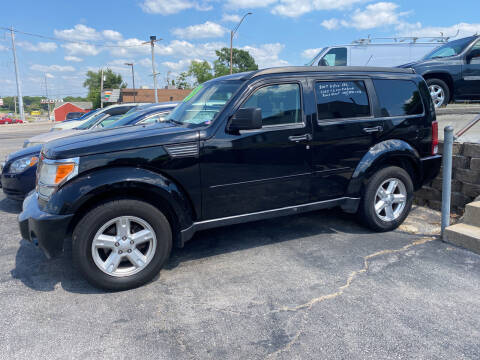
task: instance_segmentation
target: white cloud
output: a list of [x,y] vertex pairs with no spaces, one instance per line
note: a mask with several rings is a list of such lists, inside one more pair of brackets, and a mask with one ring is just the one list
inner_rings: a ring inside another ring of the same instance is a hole
[[280,43],[273,43],[269,44],[264,44],[258,47],[252,46],[245,46],[241,49],[248,51],[260,68],[280,66],[284,66],[288,65],[288,62],[279,58],[280,52],[284,49],[285,45]]
[[301,55],[302,57],[307,59],[311,59],[315,56],[320,52],[321,48],[311,48],[303,51]]
[[76,56],[65,56],[64,59],[65,61],[78,62],[82,62],[83,60],[83,59]]
[[101,34],[94,29],[82,24],[76,24],[73,29],[56,30],[55,28],[54,32],[55,36],[66,40],[73,41],[87,41],[98,40],[101,38]]
[[[183,59],[176,62],[172,62],[166,61],[168,62],[163,62],[162,65],[163,65],[169,69],[176,72],[180,72],[185,70],[189,67],[192,60],[192,59],[187,59]],[[198,61],[202,61],[203,60],[197,59],[193,59],[194,60]]]
[[330,30],[336,29],[340,27],[340,22],[339,20],[335,18],[330,18],[332,19],[325,20],[321,22],[321,25],[327,29]]
[[202,11],[213,9],[211,6],[204,4],[200,4],[196,2],[188,0],[144,0],[140,5],[143,11],[149,13],[165,15],[169,15],[173,14],[189,9],[194,9]]
[[147,41],[134,38],[126,39],[116,42],[115,46],[116,45],[124,47],[114,47],[110,48],[110,52],[113,56],[124,57],[132,57],[141,54],[145,55],[150,53],[150,45],[144,43]]
[[330,30],[342,27],[351,28],[355,28],[359,30],[363,30],[386,26],[393,26],[398,27],[405,23],[401,18],[409,13],[407,12],[397,12],[398,6],[397,4],[390,2],[379,2],[377,3],[367,5],[364,10],[357,9],[351,14],[347,20],[341,20],[334,18],[323,21],[321,25]]
[[432,26],[422,27],[421,23],[410,24],[406,23],[402,23],[397,27],[400,36],[436,37],[437,36],[442,36],[440,35],[452,37],[456,35],[458,30],[458,34],[456,38],[459,38],[473,35],[480,32],[480,23],[476,24],[464,23],[459,23],[454,25],[448,26],[438,26],[434,27]]
[[30,66],[31,71],[32,70],[46,72],[72,72],[76,69],[72,66],[66,65],[68,66],[56,65],[45,65],[35,64]]
[[55,78],[55,76],[53,74],[49,73],[45,73],[45,76],[48,78]]
[[174,35],[180,38],[192,39],[207,38],[222,37],[228,30],[222,26],[216,23],[207,20],[204,24],[192,25],[185,28],[177,28],[172,31]]
[[152,65],[151,58],[142,58],[144,59],[137,60],[136,64],[139,64],[141,66],[151,68]]
[[0,44],[0,51],[5,51],[10,50],[5,46]]
[[70,55],[77,55],[94,56],[99,54],[101,50],[94,45],[89,44],[85,43],[68,43],[61,45],[61,46],[66,49],[67,53]]
[[209,60],[216,58],[215,50],[221,49],[221,48],[227,46],[223,43],[217,42],[213,42],[194,44],[184,40],[174,40],[169,43],[170,44],[164,45],[160,43],[156,47],[156,51],[159,55],[168,56],[172,56],[178,58],[184,58],[193,59],[197,58]]
[[241,19],[242,18],[238,15],[234,14],[223,14],[222,21],[225,22],[236,22],[238,23]]
[[236,9],[242,9],[257,8],[266,7],[277,2],[279,0],[229,0],[225,3],[227,8]]
[[120,40],[123,38],[121,33],[118,32],[113,30],[103,30],[102,33],[103,37],[108,40]]
[[51,52],[55,51],[58,47],[56,43],[52,42],[38,42],[37,44],[33,44],[27,41],[22,41],[17,43],[19,47],[21,47],[28,51],[39,52]]

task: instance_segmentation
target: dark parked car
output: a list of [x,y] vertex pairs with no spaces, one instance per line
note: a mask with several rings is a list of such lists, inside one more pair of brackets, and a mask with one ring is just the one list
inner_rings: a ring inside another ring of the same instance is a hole
[[377,231],[389,231],[400,225],[409,213],[414,191],[438,174],[440,161],[434,106],[424,79],[409,69],[338,67],[285,67],[235,74],[214,79],[199,86],[163,122],[149,126],[123,127],[56,140],[44,146],[39,163],[37,191],[26,198],[19,221],[22,237],[38,245],[49,258],[62,253],[64,241],[72,233],[73,254],[83,275],[95,286],[116,290],[136,287],[152,279],[168,259],[172,246],[182,246],[199,230],[338,206],[349,213],[356,213],[364,224]]
[[[70,112],[66,114],[66,116],[65,120],[68,120],[77,119],[81,117],[87,113],[81,112]],[[88,113],[91,111],[87,112]]]
[[[10,154],[7,159],[1,172],[1,187],[8,198],[20,201],[24,199],[27,194],[35,188],[35,180],[38,160],[42,146],[41,144],[31,146]],[[138,106],[125,115],[105,115],[101,121],[95,123],[98,129],[141,124],[147,124],[162,121],[173,109],[178,104],[173,102]],[[70,134],[69,139],[73,139]]]
[[449,42],[432,51],[421,60],[416,62],[403,65],[400,67],[407,68],[412,68],[426,80],[432,98],[436,107],[447,105],[449,101],[462,100],[480,100],[480,36],[476,35]]

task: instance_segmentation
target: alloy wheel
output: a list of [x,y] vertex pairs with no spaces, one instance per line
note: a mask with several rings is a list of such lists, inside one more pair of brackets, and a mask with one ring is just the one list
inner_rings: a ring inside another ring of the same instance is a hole
[[445,101],[445,94],[444,89],[440,86],[436,84],[433,84],[429,86],[429,88],[430,94],[434,103],[435,107],[439,107],[443,105]]
[[151,225],[144,220],[137,217],[129,216],[121,216],[110,220],[101,227],[96,233],[92,242],[91,250],[93,259],[98,268],[105,273],[112,276],[121,277],[130,276],[143,270],[151,261],[155,254],[157,241],[154,231]]
[[395,178],[391,178],[384,181],[379,187],[375,195],[374,206],[376,214],[382,221],[389,222],[396,220],[401,216],[407,202],[407,193],[405,185],[400,179]]

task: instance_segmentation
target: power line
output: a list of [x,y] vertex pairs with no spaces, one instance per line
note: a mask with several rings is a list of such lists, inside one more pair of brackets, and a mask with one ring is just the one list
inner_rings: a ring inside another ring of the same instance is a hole
[[144,43],[136,45],[114,45],[103,43],[99,43],[83,41],[79,41],[63,39],[55,37],[47,36],[23,31],[15,29],[11,29],[4,27],[0,27],[0,29],[8,31],[12,31],[19,34],[40,38],[58,42],[70,43],[86,45],[90,45],[99,47],[114,48],[125,48],[142,47],[145,45]]

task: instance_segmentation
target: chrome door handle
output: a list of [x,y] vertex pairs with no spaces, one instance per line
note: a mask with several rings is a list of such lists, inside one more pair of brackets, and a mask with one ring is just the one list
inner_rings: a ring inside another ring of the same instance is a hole
[[308,141],[312,140],[312,138],[311,134],[305,134],[301,135],[295,136],[290,136],[289,135],[288,140],[293,142]]
[[377,126],[375,127],[367,128],[363,128],[363,131],[367,133],[381,132],[383,131],[383,127],[381,126]]

